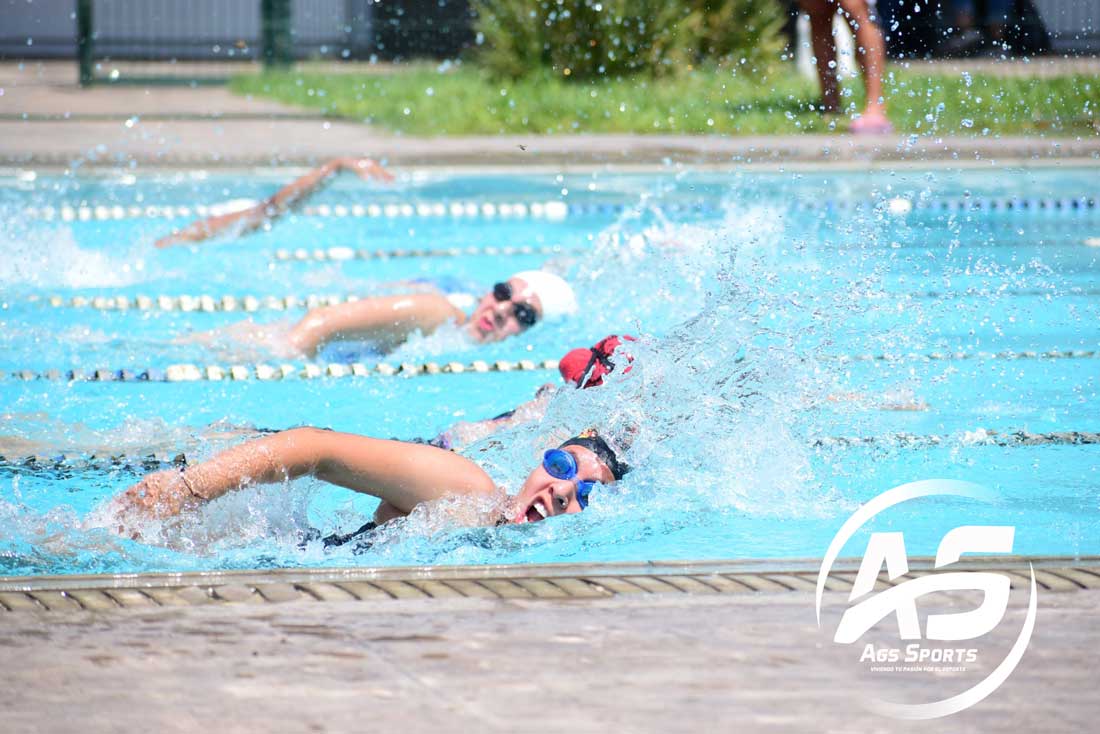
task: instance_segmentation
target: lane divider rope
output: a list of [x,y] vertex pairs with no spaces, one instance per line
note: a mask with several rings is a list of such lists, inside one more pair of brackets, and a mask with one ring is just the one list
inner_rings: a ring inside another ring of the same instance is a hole
[[1015,297],[1052,297],[1050,298],[1100,296],[1100,288],[1089,288],[1071,287],[1064,290],[1056,290],[1048,288],[1022,288],[1010,289],[992,288],[986,289],[970,288],[960,291],[929,291],[907,294],[899,294],[882,293],[882,297],[896,300],[900,298],[935,299],[950,299],[955,298],[978,297],[982,298],[1008,296]]
[[[920,448],[950,445],[1014,447],[1063,445],[1100,445],[1100,432],[1074,431],[1036,433],[1020,430],[1002,432],[980,428],[958,434],[925,435],[898,433],[881,436],[848,437],[838,436],[813,439],[810,445],[814,448],[844,448],[884,446],[910,448]],[[48,470],[138,468],[147,470],[172,467],[187,466],[188,458],[184,453],[172,454],[160,450],[143,454],[117,454],[106,456],[87,454],[30,455],[14,457],[0,456],[0,468],[16,469],[20,468]]]
[[361,248],[341,247],[308,250],[304,248],[298,248],[293,250],[281,249],[275,251],[272,258],[276,262],[336,262],[354,260],[383,260],[394,258],[455,257],[466,255],[479,256],[504,256],[582,254],[585,250],[573,248],[565,248],[557,245],[541,246],[491,246],[479,247],[432,249],[418,248],[385,250],[381,249],[371,250]]
[[966,431],[959,435],[924,435],[900,433],[877,437],[826,437],[815,439],[812,443],[813,447],[843,447],[876,446],[925,447],[957,443],[965,445],[989,445],[1007,447],[1051,445],[1093,445],[1100,444],[1100,432],[1074,431],[1042,433],[1033,433],[1021,430],[1004,432],[980,428],[973,431]]
[[[26,301],[30,303],[43,303],[55,308],[84,308],[102,311],[150,310],[192,312],[221,312],[273,310],[282,311],[298,308],[308,309],[354,302],[364,297],[356,294],[318,294],[277,296],[191,295],[167,296],[124,295],[108,296],[78,296],[67,297],[56,294],[49,296],[31,295]],[[1100,296],[1100,288],[1076,288],[1060,292],[1044,289],[1013,289],[950,291],[931,291],[898,295],[882,294],[884,298],[942,299],[968,297],[1010,296],[1059,297],[1075,296],[1079,297]]]
[[[560,200],[529,202],[438,201],[432,202],[388,202],[364,204],[322,204],[299,207],[295,212],[300,215],[327,218],[528,218],[556,220],[564,219],[571,214],[592,213],[621,214],[626,204],[584,204],[581,209]],[[81,204],[24,208],[24,215],[32,219],[69,221],[200,218],[224,212],[224,205],[128,205]]]
[[[534,202],[437,201],[307,205],[297,210],[300,215],[324,218],[528,218],[561,220],[570,216],[617,215],[639,207],[638,202],[567,202],[551,200]],[[949,212],[1075,213],[1100,210],[1100,195],[1057,198],[968,196],[927,198],[902,196],[872,199],[806,199],[791,207],[799,211],[853,211],[882,209],[894,215],[904,215],[914,211]],[[25,207],[23,211],[25,218],[48,221],[94,221],[141,219],[169,219],[203,217],[222,211],[223,205],[173,205],[65,204],[58,206]],[[670,213],[720,214],[725,208],[720,201],[659,202],[657,208]]]
[[[113,382],[186,382],[209,381],[277,381],[296,377],[302,379],[365,377],[373,376],[399,376],[556,370],[559,362],[553,359],[542,360],[496,361],[492,363],[478,360],[470,363],[452,362],[441,364],[436,362],[391,364],[378,363],[371,367],[363,363],[292,364],[272,365],[264,364],[223,366],[215,365],[177,364],[162,368],[129,369],[63,370],[52,369],[39,371],[26,369],[0,373],[0,379],[7,377],[24,381]],[[1092,350],[1075,350],[976,352],[940,352],[900,354],[830,355],[821,359],[841,363],[919,361],[1062,359],[1083,359],[1100,358],[1100,349]]]
[[1082,349],[1078,350],[1058,350],[1036,351],[1031,350],[1015,351],[1005,350],[997,352],[980,351],[976,352],[965,352],[961,351],[894,354],[889,353],[846,355],[824,355],[821,360],[842,363],[871,362],[940,361],[989,360],[1064,359],[1087,359],[1100,357],[1100,349]]
[[308,309],[354,302],[361,298],[356,294],[340,295],[310,294],[305,296],[232,296],[190,295],[172,296],[162,295],[154,297],[141,295],[133,296],[74,296],[70,298],[54,295],[46,298],[32,297],[29,302],[43,302],[54,308],[88,308],[103,311],[117,311],[138,310],[142,311],[223,312],[273,310],[281,311],[302,308]]
[[307,380],[323,378],[346,378],[380,376],[394,376],[409,377],[423,375],[558,370],[558,360],[528,360],[487,362],[478,360],[470,363],[452,362],[441,364],[436,362],[391,364],[379,363],[372,367],[363,363],[293,364],[271,365],[266,364],[222,366],[216,365],[174,364],[163,369],[151,368],[136,370],[127,369],[67,370],[19,370],[0,374],[0,378],[7,376],[22,381],[113,382],[155,382],[246,381],[250,380],[273,381],[295,378]]

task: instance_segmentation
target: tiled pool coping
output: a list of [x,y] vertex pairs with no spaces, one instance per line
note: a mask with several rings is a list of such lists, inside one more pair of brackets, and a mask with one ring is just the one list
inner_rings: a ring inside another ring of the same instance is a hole
[[[254,604],[411,599],[512,599],[581,600],[652,594],[698,595],[803,592],[814,591],[820,561],[811,559],[787,560],[739,560],[483,566],[250,570],[220,572],[22,577],[0,577],[0,609],[13,612],[67,612],[226,604]],[[978,569],[1007,573],[1015,588],[1029,583],[1029,567],[1034,567],[1038,586],[1045,591],[1064,592],[1082,589],[1100,589],[1100,557],[992,557],[973,557],[952,565],[951,570]],[[825,587],[831,591],[848,591],[854,581],[858,560],[840,560],[833,567]],[[883,588],[929,572],[934,564],[929,557],[912,560],[910,574],[891,581],[881,574],[879,583]]]

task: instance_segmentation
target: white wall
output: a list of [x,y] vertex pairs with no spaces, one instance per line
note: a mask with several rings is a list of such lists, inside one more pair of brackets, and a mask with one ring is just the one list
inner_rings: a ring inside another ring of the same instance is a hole
[[1060,52],[1087,51],[1094,53],[1100,52],[1100,0],[1033,0],[1051,36],[1055,50]]

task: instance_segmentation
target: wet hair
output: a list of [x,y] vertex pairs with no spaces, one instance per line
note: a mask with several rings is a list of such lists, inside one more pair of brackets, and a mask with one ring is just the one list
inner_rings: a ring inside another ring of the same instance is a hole
[[590,429],[562,443],[558,448],[564,448],[568,446],[580,446],[593,452],[602,463],[606,465],[616,480],[620,480],[627,473],[631,470],[630,466],[619,459],[616,453],[596,431]]

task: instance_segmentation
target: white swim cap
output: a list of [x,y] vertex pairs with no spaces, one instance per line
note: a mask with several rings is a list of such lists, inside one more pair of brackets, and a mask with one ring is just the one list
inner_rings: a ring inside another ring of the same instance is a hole
[[207,207],[208,213],[212,216],[221,216],[240,212],[256,206],[258,202],[252,199],[235,199],[214,204]]
[[518,272],[511,277],[523,280],[528,286],[529,290],[538,296],[543,312],[542,319],[553,319],[572,314],[578,310],[578,306],[574,292],[570,285],[559,276],[540,270]]

